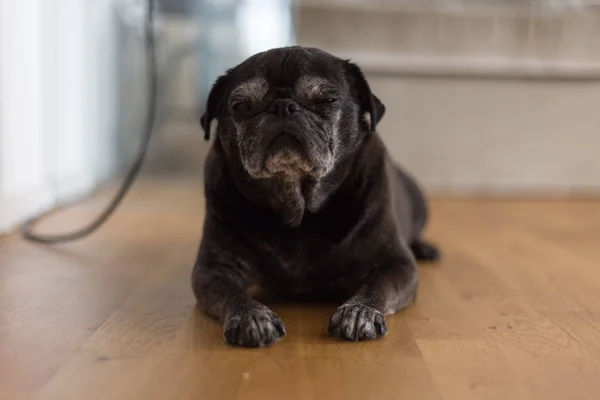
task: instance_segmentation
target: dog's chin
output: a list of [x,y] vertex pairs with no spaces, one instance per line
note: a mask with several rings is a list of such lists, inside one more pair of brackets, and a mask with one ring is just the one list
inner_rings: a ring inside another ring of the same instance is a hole
[[309,178],[313,180],[319,180],[330,172],[334,164],[334,155],[329,149],[319,148],[311,148],[295,135],[283,132],[276,136],[261,149],[240,154],[244,168],[251,178],[260,180],[274,178],[282,179],[288,181],[303,180],[303,178]]
[[280,177],[289,180],[299,179],[305,176],[312,175],[316,168],[312,164],[301,152],[288,148],[283,148],[271,153],[265,158],[264,169],[269,177]]
[[255,152],[246,165],[246,169],[252,178],[259,179],[280,178],[286,180],[298,180],[305,176],[315,173],[315,167],[306,153],[303,144],[293,135],[283,132],[277,135],[260,151]]

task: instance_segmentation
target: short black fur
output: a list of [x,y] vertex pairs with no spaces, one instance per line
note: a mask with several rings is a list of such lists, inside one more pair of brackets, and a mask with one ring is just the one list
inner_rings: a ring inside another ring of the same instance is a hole
[[[418,278],[416,259],[438,259],[436,248],[423,242],[421,236],[427,220],[427,209],[424,197],[414,180],[392,163],[375,129],[385,112],[385,107],[372,91],[358,66],[317,49],[294,46],[257,54],[219,78],[210,93],[201,125],[208,137],[213,119],[218,119],[217,136],[206,161],[205,186],[207,209],[203,235],[192,279],[194,292],[203,310],[223,323],[225,340],[234,345],[249,346],[267,346],[285,336],[285,324],[274,312],[252,298],[245,290],[257,283],[285,298],[345,301],[332,315],[328,328],[329,334],[350,340],[376,339],[388,333],[384,317],[410,305],[417,294]],[[285,99],[292,107],[270,107],[278,99]]]

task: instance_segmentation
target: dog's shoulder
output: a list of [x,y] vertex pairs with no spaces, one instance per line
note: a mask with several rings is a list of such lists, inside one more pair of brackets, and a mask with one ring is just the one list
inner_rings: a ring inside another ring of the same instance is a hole
[[352,171],[353,176],[351,181],[355,186],[354,190],[358,192],[367,192],[372,196],[376,197],[382,195],[387,190],[386,175],[388,172],[386,166],[389,158],[386,147],[384,143],[378,134],[369,134],[365,139],[360,150],[357,154],[353,164]]

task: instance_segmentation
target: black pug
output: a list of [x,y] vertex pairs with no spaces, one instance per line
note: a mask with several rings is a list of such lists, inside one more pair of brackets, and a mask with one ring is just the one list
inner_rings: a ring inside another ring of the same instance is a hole
[[346,299],[329,320],[329,334],[353,341],[379,338],[388,332],[384,317],[411,305],[417,293],[418,279],[416,260],[437,260],[438,250],[420,239],[428,217],[424,196],[411,178],[393,164],[375,128],[386,109],[373,93],[358,66],[317,49],[294,46],[270,50],[251,57],[219,78],[211,90],[201,122],[208,140],[213,118],[218,120],[217,136],[206,160],[205,183],[207,209],[203,236],[192,279],[194,292],[203,310],[223,323],[226,342],[243,346],[266,346],[282,338],[286,333],[283,321],[269,308],[253,299],[246,291],[251,285],[259,284],[286,298],[323,300]]

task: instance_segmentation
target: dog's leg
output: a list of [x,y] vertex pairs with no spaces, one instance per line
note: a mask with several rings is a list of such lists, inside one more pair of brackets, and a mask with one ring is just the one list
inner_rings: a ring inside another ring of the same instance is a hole
[[416,263],[412,257],[402,257],[397,260],[388,263],[373,270],[362,283],[360,288],[353,297],[336,310],[330,319],[328,331],[332,335],[354,341],[376,339],[383,336],[388,332],[384,316],[392,314],[410,305],[416,297],[418,279]]
[[254,300],[245,290],[253,283],[252,274],[242,269],[223,265],[206,265],[198,264],[194,270],[193,283],[194,292],[199,303],[206,313],[218,319],[223,325],[225,339],[229,344],[250,347],[260,347],[267,346],[281,339],[286,333],[285,327],[281,319],[266,306]]

